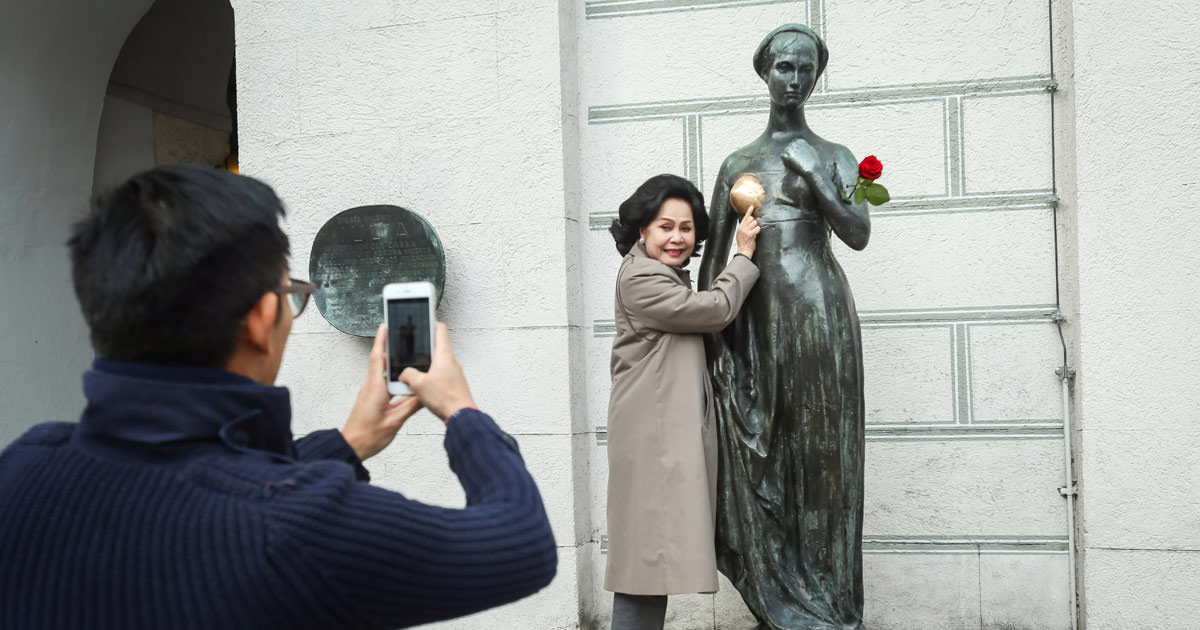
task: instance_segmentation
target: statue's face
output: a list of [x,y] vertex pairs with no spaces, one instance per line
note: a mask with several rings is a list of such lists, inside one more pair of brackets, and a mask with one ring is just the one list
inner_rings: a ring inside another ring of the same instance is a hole
[[695,230],[691,206],[683,200],[671,198],[664,201],[652,222],[640,231],[648,256],[672,267],[679,267],[690,257],[695,245]]
[[768,69],[766,79],[773,105],[793,108],[801,106],[811,93],[817,78],[818,56],[816,45],[809,37],[792,33],[785,33],[775,38],[771,45],[772,62]]

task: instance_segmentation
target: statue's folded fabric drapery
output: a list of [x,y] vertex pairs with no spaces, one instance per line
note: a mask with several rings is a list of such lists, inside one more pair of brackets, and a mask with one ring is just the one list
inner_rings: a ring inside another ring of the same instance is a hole
[[797,284],[771,271],[781,260],[758,259],[762,275],[734,327],[732,339],[714,379],[720,444],[717,510],[718,566],[734,583],[758,618],[777,629],[856,628],[861,618],[863,602],[861,555],[864,445],[861,344],[854,304],[839,268],[812,259],[833,260],[810,251],[788,251],[785,257],[807,269],[805,281]]

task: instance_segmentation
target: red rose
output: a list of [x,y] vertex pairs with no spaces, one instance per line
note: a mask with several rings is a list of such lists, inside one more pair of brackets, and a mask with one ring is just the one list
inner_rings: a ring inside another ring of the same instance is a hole
[[862,178],[872,181],[880,177],[882,170],[882,164],[874,155],[870,155],[863,159],[859,166],[859,173]]

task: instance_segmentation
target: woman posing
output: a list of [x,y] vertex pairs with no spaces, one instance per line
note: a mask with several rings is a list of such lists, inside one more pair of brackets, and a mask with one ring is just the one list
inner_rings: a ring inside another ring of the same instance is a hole
[[615,300],[616,335],[611,358],[612,389],[608,415],[609,455],[608,520],[609,542],[605,589],[615,592],[612,630],[662,629],[668,595],[717,591],[714,531],[717,441],[710,381],[707,377],[703,333],[719,331],[733,320],[759,274],[752,260],[759,226],[750,213],[737,226],[737,253],[707,291],[693,292],[686,266],[709,233],[703,196],[688,180],[672,175],[658,175],[645,182],[620,207],[619,216],[609,229],[623,258],[617,278]]

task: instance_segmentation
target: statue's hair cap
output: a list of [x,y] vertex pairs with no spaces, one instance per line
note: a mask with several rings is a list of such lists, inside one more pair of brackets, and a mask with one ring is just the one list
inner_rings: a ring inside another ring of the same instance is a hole
[[817,48],[818,58],[817,77],[821,74],[825,68],[828,60],[828,50],[823,40],[816,32],[806,25],[795,23],[789,23],[778,27],[765,36],[756,49],[753,58],[753,66],[757,74],[761,77],[765,77],[771,43],[776,36],[786,32],[793,32],[807,36],[812,39]]

